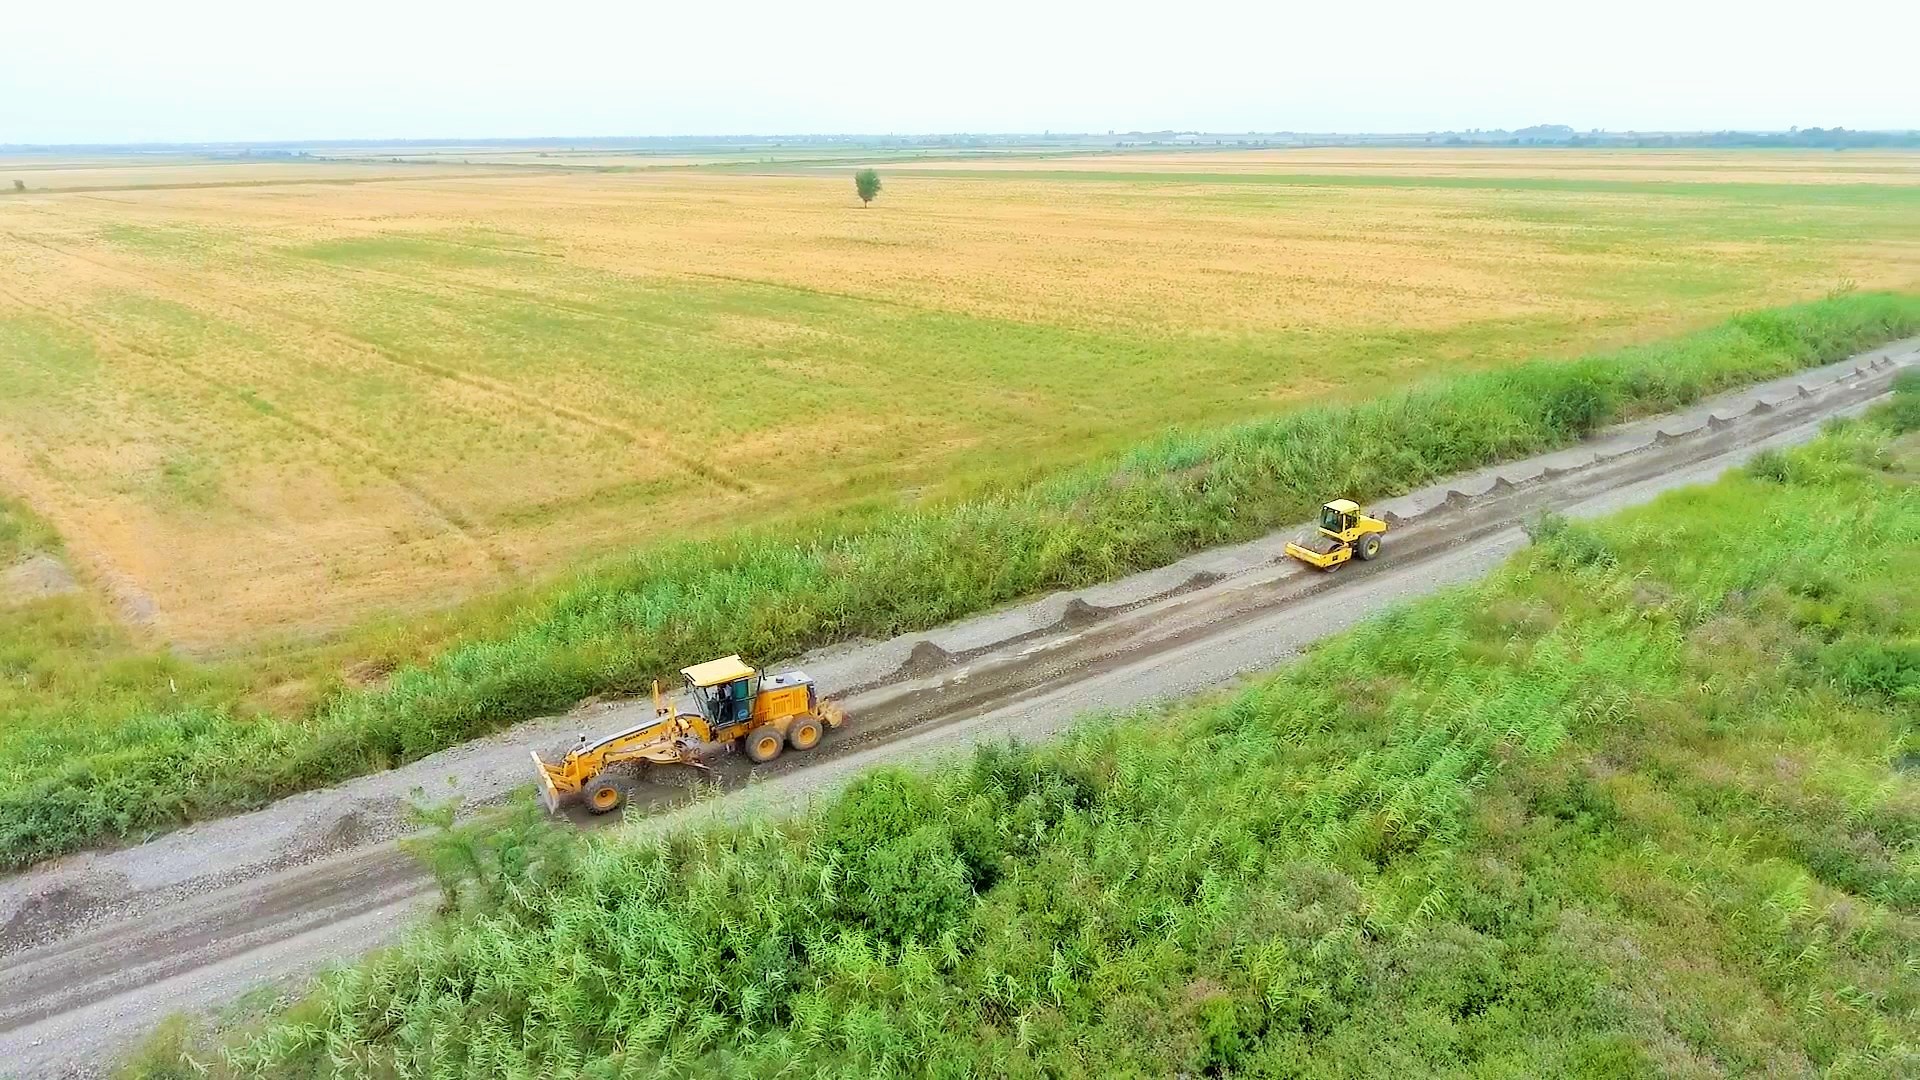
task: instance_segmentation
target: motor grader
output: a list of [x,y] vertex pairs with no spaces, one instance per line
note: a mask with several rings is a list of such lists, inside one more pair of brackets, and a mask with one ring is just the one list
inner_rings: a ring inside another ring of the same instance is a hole
[[827,730],[841,727],[846,717],[837,705],[819,699],[812,680],[802,672],[763,676],[734,655],[681,669],[686,686],[682,699],[668,702],[655,682],[653,718],[590,743],[585,733],[558,763],[546,763],[536,750],[532,754],[548,812],[556,812],[563,802],[577,795],[590,813],[605,814],[625,804],[632,782],[656,765],[686,765],[707,770],[701,756],[717,746],[731,743],[757,764],[772,761],[786,748],[804,752],[818,745]]
[[1318,526],[1318,536],[1311,546],[1290,542],[1284,548],[1288,555],[1321,569],[1334,569],[1356,557],[1366,562],[1378,556],[1381,546],[1381,536],[1389,529],[1386,521],[1366,515],[1356,503],[1350,500],[1341,499],[1326,503],[1322,509]]

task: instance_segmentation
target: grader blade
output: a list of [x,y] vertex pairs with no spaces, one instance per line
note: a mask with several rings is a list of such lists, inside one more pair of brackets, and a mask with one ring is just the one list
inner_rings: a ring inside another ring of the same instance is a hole
[[546,765],[537,751],[529,751],[541,784],[541,795],[546,808],[550,814],[559,812],[560,794]]

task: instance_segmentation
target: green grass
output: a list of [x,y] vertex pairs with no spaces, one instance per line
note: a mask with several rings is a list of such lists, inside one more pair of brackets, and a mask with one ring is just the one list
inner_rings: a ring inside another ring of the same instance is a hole
[[1101,581],[1305,518],[1330,491],[1371,499],[1400,492],[1458,470],[1565,444],[1613,418],[1674,408],[1719,389],[1797,370],[1920,330],[1920,297],[1854,294],[1746,317],[1676,341],[1566,362],[1540,362],[1433,382],[1369,403],[1312,407],[1224,430],[1170,435],[1125,454],[1028,485],[989,488],[964,501],[738,531],[708,540],[655,545],[522,601],[520,609],[370,689],[341,686],[337,676],[311,709],[288,717],[240,705],[232,668],[207,668],[145,701],[118,694],[101,704],[76,695],[97,676],[58,663],[59,684],[0,733],[0,865],[17,866],[113,838],[130,837],[391,766],[597,694],[632,692],[689,662],[736,651],[767,663],[831,642],[925,628],[1035,593]]
[[1597,524],[1542,521],[1535,546],[1485,582],[1390,612],[1242,691],[1156,715],[1089,720],[1056,745],[981,748],[952,768],[872,773],[796,820],[584,837],[525,817],[501,829],[448,832],[430,847],[451,912],[392,949],[327,976],[293,1005],[209,1038],[176,1023],[138,1056],[129,1076],[181,1075],[186,1052],[224,1076],[928,1076],[1421,1075],[1527,1076],[1914,1075],[1920,1059],[1920,775],[1913,770],[1920,691],[1920,446],[1888,414],[1834,425],[1813,445]]
[[47,523],[16,502],[0,497],[0,569],[39,553],[58,553],[61,549],[58,535]]

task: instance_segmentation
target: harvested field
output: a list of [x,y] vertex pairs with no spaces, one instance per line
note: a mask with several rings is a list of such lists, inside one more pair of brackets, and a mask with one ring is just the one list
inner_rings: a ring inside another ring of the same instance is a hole
[[[26,161],[30,186],[158,188],[0,196],[0,490],[24,500],[64,538],[67,559],[140,633],[201,650],[341,628],[377,613],[437,607],[644,541],[777,519],[798,511],[956,493],[1105,451],[1172,424],[1219,424],[1322,398],[1367,395],[1415,376],[1644,340],[1749,307],[1821,293],[1844,281],[1901,289],[1920,281],[1920,155],[1292,151],[941,163],[890,175],[880,201],[863,211],[839,171],[559,173],[471,166],[155,162],[79,170]],[[1565,189],[1565,177],[1596,177],[1610,187]]]

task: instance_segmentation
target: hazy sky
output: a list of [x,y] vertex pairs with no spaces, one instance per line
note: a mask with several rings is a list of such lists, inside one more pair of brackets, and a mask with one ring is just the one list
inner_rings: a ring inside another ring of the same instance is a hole
[[1826,0],[1816,3],[1615,0],[1587,3],[1489,0],[1097,3],[985,0],[960,3],[523,0],[517,3],[313,0],[18,0],[0,14],[0,143],[720,133],[1197,130],[1415,131],[1550,123],[1637,130],[1799,126],[1920,127],[1920,0]]

